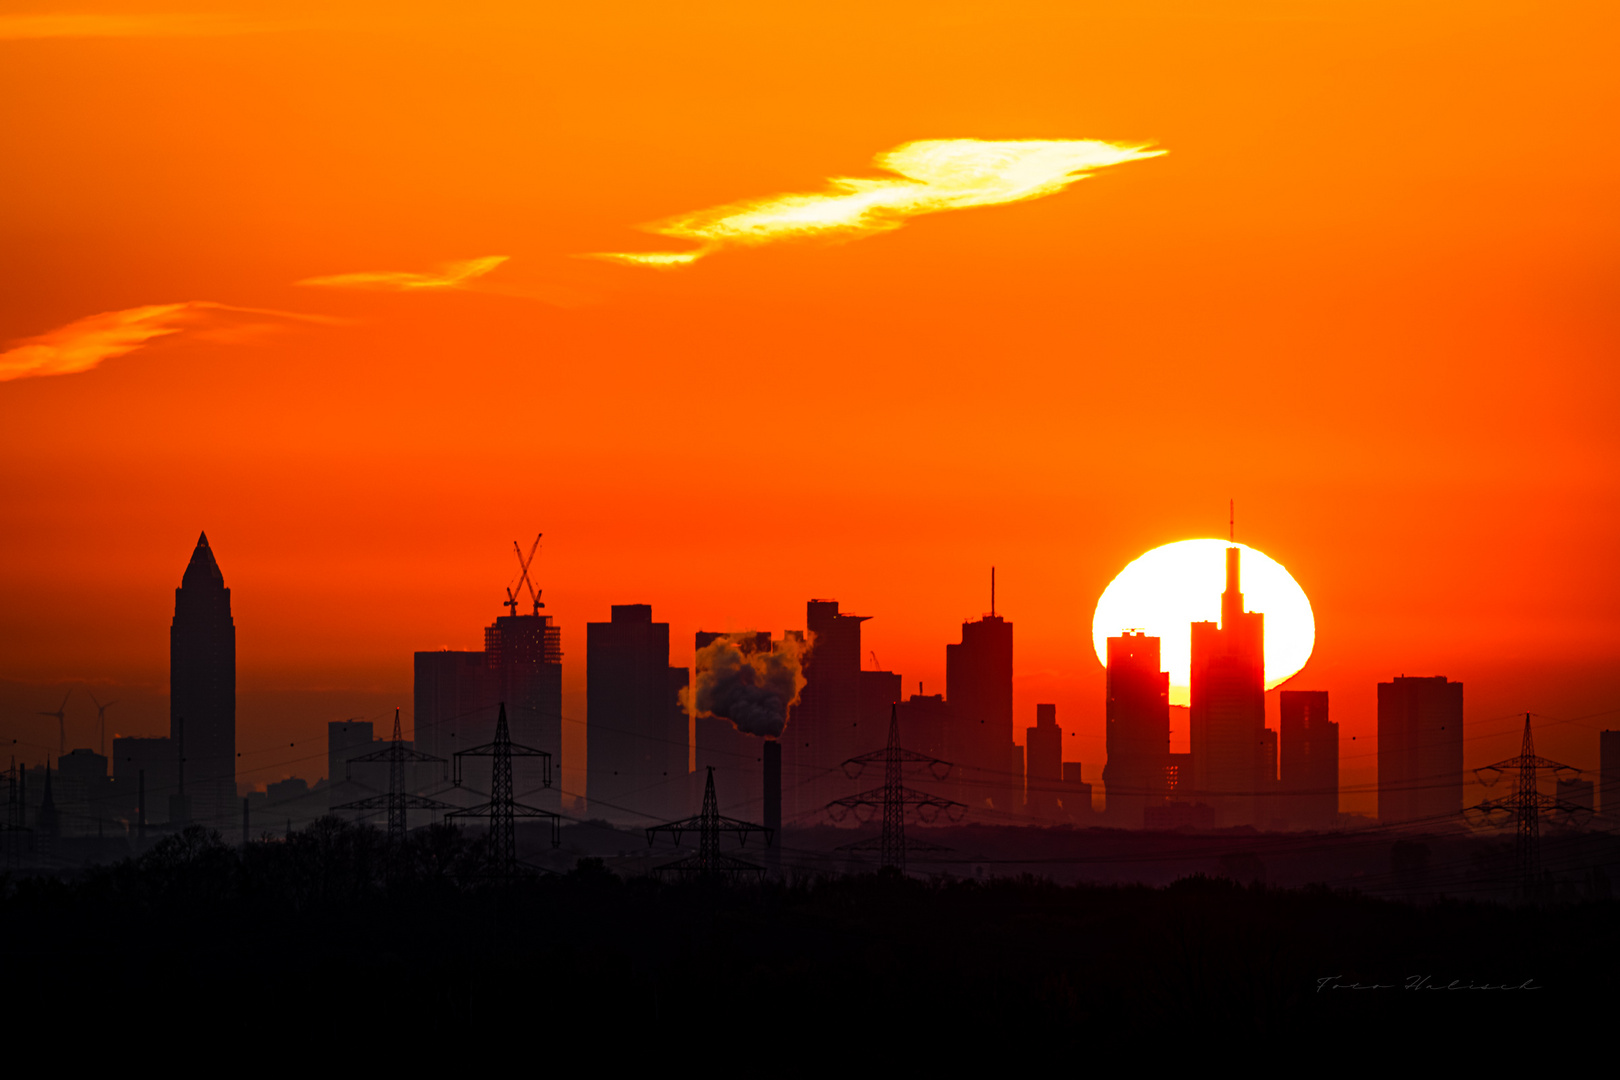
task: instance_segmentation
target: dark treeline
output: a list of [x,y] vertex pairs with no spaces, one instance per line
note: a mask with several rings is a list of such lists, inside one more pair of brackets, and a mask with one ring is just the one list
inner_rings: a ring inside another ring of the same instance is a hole
[[[482,839],[442,826],[416,831],[397,853],[376,830],[326,819],[285,838],[235,848],[199,827],[166,838],[139,858],[62,877],[6,878],[0,901],[0,946],[12,979],[11,1017],[19,1022],[72,1022],[171,1020],[234,1023],[275,1014],[294,1024],[335,1007],[346,1025],[435,1016],[448,1027],[512,1021],[579,1038],[656,1038],[712,1029],[730,1042],[779,1042],[784,1049],[892,1023],[900,1040],[1038,1040],[1045,1051],[1097,1049],[1112,1040],[1192,1035],[1275,1037],[1389,1030],[1488,1033],[1532,1015],[1567,1024],[1614,995],[1620,904],[1608,899],[1541,908],[1449,901],[1416,905],[1321,888],[1279,889],[1196,876],[1165,886],[1059,886],[1033,878],[933,882],[886,873],[732,885],[619,877],[587,858],[570,871],[496,884],[481,876]],[[1533,986],[1539,989],[1409,990],[1413,978],[1430,985]],[[1175,1044],[1147,1044],[1175,1059]]]

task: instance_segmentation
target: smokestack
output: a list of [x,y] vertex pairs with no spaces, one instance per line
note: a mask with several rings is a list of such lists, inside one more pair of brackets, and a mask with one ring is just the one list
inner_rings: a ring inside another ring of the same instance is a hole
[[764,744],[763,761],[763,825],[773,832],[766,853],[766,864],[773,873],[780,873],[781,825],[781,745],[776,739],[767,739]]

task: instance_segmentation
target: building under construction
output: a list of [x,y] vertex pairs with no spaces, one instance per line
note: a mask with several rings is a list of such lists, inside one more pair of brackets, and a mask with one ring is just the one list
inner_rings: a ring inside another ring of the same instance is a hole
[[[541,611],[540,591],[528,580],[534,549],[526,561],[518,551],[523,573],[516,591],[509,589],[505,604],[511,611],[485,627],[483,651],[444,650],[414,653],[414,749],[446,760],[466,748],[494,742],[500,705],[505,702],[511,741],[547,752],[554,774],[562,762],[562,654],[560,629]],[[553,812],[559,807],[559,786],[546,786],[538,763],[522,758],[513,765],[516,797]],[[518,594],[527,585],[531,614],[517,614]],[[485,778],[469,775],[469,786],[482,787]]]

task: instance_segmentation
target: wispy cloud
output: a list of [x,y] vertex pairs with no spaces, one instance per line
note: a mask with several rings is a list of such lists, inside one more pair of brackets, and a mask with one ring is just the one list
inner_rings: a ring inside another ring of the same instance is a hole
[[426,289],[447,289],[464,288],[470,282],[491,272],[507,260],[509,256],[488,256],[443,264],[436,273],[392,271],[357,272],[304,279],[298,285],[404,291]]
[[281,28],[267,23],[247,21],[231,15],[200,13],[99,14],[95,13],[41,13],[37,14],[0,14],[0,40],[30,40],[60,38],[141,38],[212,37],[261,32]]
[[695,242],[700,246],[683,252],[633,252],[595,253],[587,257],[640,266],[670,268],[688,265],[722,248],[810,238],[852,239],[900,228],[907,219],[924,214],[1017,202],[1056,194],[1099,168],[1157,156],[1165,151],[1090,140],[991,141],[962,139],[916,141],[876,156],[875,168],[895,175],[881,178],[834,177],[825,192],[775,195],[693,212],[645,226],[646,232]]
[[105,361],[140,348],[156,338],[188,331],[214,341],[238,342],[262,333],[272,325],[264,319],[335,323],[343,321],[330,317],[235,306],[207,301],[193,301],[123,309],[85,317],[43,334],[22,340],[0,355],[0,382],[30,377],[72,374],[92,370]]

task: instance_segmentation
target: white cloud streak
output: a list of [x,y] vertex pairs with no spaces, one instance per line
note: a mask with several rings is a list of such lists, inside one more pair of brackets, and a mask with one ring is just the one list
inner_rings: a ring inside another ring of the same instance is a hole
[[773,195],[684,214],[644,227],[651,233],[694,242],[697,247],[682,251],[596,253],[585,256],[630,265],[666,269],[682,267],[727,247],[754,246],[799,239],[854,239],[901,228],[908,219],[925,214],[1011,203],[1055,195],[1100,168],[1161,155],[1163,151],[1091,140],[992,141],[959,139],[910,142],[876,157],[873,165],[890,176],[873,178],[833,177],[826,192]]

